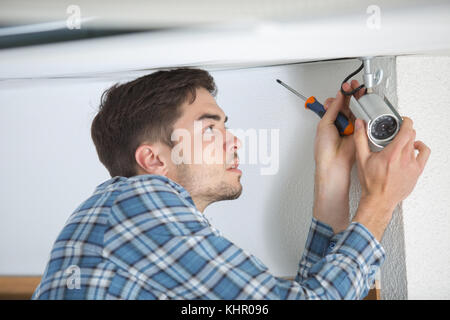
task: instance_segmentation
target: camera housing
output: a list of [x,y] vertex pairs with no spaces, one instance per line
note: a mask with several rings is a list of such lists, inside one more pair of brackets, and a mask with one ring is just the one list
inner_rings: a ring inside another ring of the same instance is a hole
[[378,95],[374,93],[367,93],[357,100],[352,96],[350,100],[350,108],[355,117],[362,119],[366,122],[367,135],[369,139],[369,143],[370,149],[374,152],[380,151],[394,139],[399,130],[403,120],[386,97],[383,99]]

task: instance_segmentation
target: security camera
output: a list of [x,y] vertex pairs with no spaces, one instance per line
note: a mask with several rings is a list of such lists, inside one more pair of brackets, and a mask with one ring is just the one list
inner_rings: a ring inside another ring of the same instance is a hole
[[384,100],[378,95],[374,93],[367,93],[357,100],[352,96],[350,100],[350,108],[355,117],[362,119],[366,122],[367,133],[371,150],[375,152],[380,151],[392,141],[398,132],[402,122],[402,118],[395,110],[386,98]]
[[[344,80],[345,83],[350,77],[358,72],[364,67],[364,76],[363,74],[364,83],[362,86],[366,86],[366,94],[360,97],[357,101],[353,94],[350,99],[350,109],[356,118],[363,119],[367,124],[366,128],[369,141],[370,149],[375,152],[380,151],[394,139],[399,130],[403,120],[402,118],[386,97],[383,99],[377,94],[373,92],[373,87],[379,84],[382,78],[382,70],[379,70],[374,74],[371,69],[371,61],[373,57],[365,57],[360,59],[364,62],[360,68]],[[352,93],[347,92],[343,93],[347,95]]]

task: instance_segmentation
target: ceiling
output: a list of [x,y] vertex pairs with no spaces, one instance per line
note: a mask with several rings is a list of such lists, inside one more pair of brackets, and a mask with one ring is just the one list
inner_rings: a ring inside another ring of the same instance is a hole
[[373,1],[333,0],[298,1],[290,0],[205,1],[201,0],[127,1],[78,1],[74,8],[73,1],[18,1],[2,0],[0,4],[0,80],[20,79],[39,77],[64,77],[115,76],[126,73],[177,66],[200,66],[210,68],[234,68],[291,63],[374,55],[441,54],[450,53],[450,1],[389,1],[381,0],[374,6]]

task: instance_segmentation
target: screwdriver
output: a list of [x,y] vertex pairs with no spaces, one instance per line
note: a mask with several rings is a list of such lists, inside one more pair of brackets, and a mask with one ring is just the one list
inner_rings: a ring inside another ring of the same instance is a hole
[[[305,101],[305,109],[309,109],[316,113],[321,119],[326,111],[322,104],[313,96],[307,98],[277,78],[276,81],[287,89],[301,98]],[[352,134],[354,130],[353,124],[349,120],[345,115],[339,112],[335,122],[335,124],[340,134],[347,136]]]

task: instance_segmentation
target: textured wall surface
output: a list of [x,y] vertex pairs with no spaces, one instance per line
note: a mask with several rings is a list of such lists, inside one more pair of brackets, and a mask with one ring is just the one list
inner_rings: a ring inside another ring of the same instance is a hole
[[[391,221],[384,234],[381,242],[386,252],[386,259],[381,269],[381,277],[380,282],[382,299],[407,299],[407,284],[405,258],[403,219],[401,204],[399,204],[395,210]],[[376,87],[376,91],[382,96],[386,96],[393,105],[398,109],[398,104],[396,91],[397,87],[396,62],[394,57],[388,58],[380,58],[375,60],[374,66],[374,70],[379,68],[383,70],[384,77],[380,85]],[[402,115],[402,109],[398,111]]]
[[432,151],[426,167],[414,190],[408,198],[403,201],[406,259],[408,290],[408,299],[450,299],[450,217],[449,213],[450,203],[450,141],[448,137],[450,125],[450,56],[412,56],[412,57],[397,57],[398,103],[401,114],[409,117],[413,120],[417,135],[416,140],[422,140],[430,147]]

